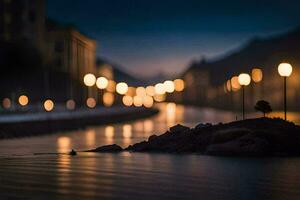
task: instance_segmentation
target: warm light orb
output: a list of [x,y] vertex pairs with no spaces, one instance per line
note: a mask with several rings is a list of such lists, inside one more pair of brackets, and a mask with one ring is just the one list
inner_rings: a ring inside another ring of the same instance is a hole
[[283,63],[279,64],[278,69],[278,73],[281,75],[279,76],[288,77],[292,74],[292,68],[291,64],[287,63]]
[[142,97],[146,96],[147,92],[146,94],[146,89],[143,87],[139,87],[137,88],[136,89],[136,95]]
[[143,97],[137,96],[136,95],[133,99],[133,102],[134,106],[139,107],[141,107],[143,104]]
[[117,93],[121,94],[121,95],[125,94],[128,90],[128,86],[125,82],[121,82],[116,85],[116,89]]
[[3,108],[8,109],[11,107],[11,100],[8,98],[4,98],[2,102],[2,104]]
[[173,93],[175,89],[175,87],[173,81],[168,80],[163,83],[164,85],[165,91],[169,93]]
[[125,106],[129,106],[128,107],[133,105],[133,98],[130,96],[123,96],[122,101]]
[[132,97],[136,95],[136,88],[134,87],[128,87],[128,91],[126,92],[126,96],[131,96]]
[[114,94],[109,92],[105,92],[107,93],[104,93],[103,98],[103,102],[104,106],[109,107],[113,105],[114,101]]
[[160,83],[159,83],[155,85],[155,93],[157,94],[161,94],[159,95],[165,94],[166,91],[165,90],[164,84]]
[[96,105],[96,100],[95,99],[90,97],[90,98],[87,99],[86,102],[87,107],[92,108],[94,108]]
[[146,94],[149,96],[154,96],[155,94],[155,90],[154,86],[147,86],[146,89]]
[[241,84],[240,86],[238,79],[238,76],[233,76],[230,81],[231,81],[231,89],[234,91],[236,91],[240,89],[241,88]]
[[256,83],[261,82],[263,78],[263,74],[262,70],[258,68],[254,68],[253,70],[252,68],[251,77],[252,75],[252,80]]
[[166,100],[166,95],[165,94],[159,95],[161,94],[157,94],[153,97],[156,102],[162,102]]
[[108,80],[104,77],[99,77],[98,79],[97,77],[96,85],[99,89],[103,89],[107,88],[108,84]]
[[47,99],[44,103],[44,109],[48,112],[52,111],[54,108],[54,103],[51,99]]
[[95,85],[96,81],[96,79],[95,75],[94,75],[90,73],[88,75],[87,73],[84,77],[84,84],[89,87],[90,87],[94,85]]
[[249,74],[243,73],[238,76],[238,81],[240,85],[245,86],[249,85],[251,81],[251,78]]
[[143,99],[143,105],[147,108],[151,108],[153,106],[154,102],[152,97],[150,96],[144,96]]
[[113,92],[112,93],[116,91],[116,82],[112,80],[109,80],[108,83],[106,90],[109,92]]
[[231,87],[231,80],[227,80],[226,84],[226,88],[228,92],[230,92],[232,88]]
[[184,90],[185,86],[185,84],[183,80],[181,79],[175,79],[174,82],[175,91],[180,92]]
[[18,99],[19,104],[22,106],[24,106],[28,105],[29,101],[28,97],[25,95],[21,95]]
[[76,102],[72,99],[71,99],[67,101],[66,104],[66,108],[69,110],[74,110],[76,106]]

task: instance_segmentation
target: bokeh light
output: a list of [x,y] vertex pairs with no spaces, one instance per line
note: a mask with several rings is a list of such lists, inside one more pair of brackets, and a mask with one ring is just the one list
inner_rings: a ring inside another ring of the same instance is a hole
[[156,102],[162,102],[166,100],[166,95],[164,94],[157,94],[153,97]]
[[279,76],[288,77],[292,74],[292,69],[293,71],[291,64],[287,63],[282,63],[280,65],[279,63],[278,69],[278,73],[281,75]]
[[261,82],[263,78],[263,74],[262,70],[258,68],[254,68],[253,70],[252,68],[251,77],[252,75],[252,80],[256,83]]
[[147,86],[146,89],[146,94],[149,96],[154,96],[155,94],[155,90],[154,86]]
[[175,87],[173,81],[168,80],[164,82],[164,90],[169,93],[173,93],[175,89]]
[[4,98],[2,102],[2,104],[3,108],[8,109],[11,107],[11,100],[8,98]]
[[164,84],[160,83],[159,83],[155,85],[155,93],[160,95],[165,94],[166,91],[165,90]]
[[96,82],[96,78],[95,75],[94,75],[90,73],[88,75],[87,73],[84,77],[84,84],[89,87],[93,86]]
[[241,84],[240,86],[238,79],[238,76],[233,76],[231,79],[231,87],[233,91],[236,91],[240,89],[241,88]]
[[19,104],[22,106],[24,106],[28,105],[29,101],[28,97],[25,95],[21,95],[18,99]]
[[125,106],[129,106],[128,107],[133,105],[133,98],[130,96],[123,96],[122,101]]
[[99,89],[103,89],[107,88],[108,84],[108,80],[104,77],[99,77],[98,79],[97,77],[96,85]]
[[106,88],[106,89],[108,92],[112,92],[112,93],[116,91],[116,82],[112,80],[108,80],[108,84]]
[[76,102],[72,99],[71,99],[67,101],[66,104],[66,108],[69,110],[74,110],[76,106]]
[[143,105],[147,108],[151,108],[152,107],[154,102],[152,97],[150,96],[144,96],[143,99]]
[[142,97],[146,96],[146,89],[143,87],[138,87],[136,90],[136,95]]
[[249,85],[251,83],[251,79],[250,75],[246,73],[243,73],[238,76],[238,81],[240,85],[245,86]]
[[109,92],[105,92],[103,95],[103,102],[104,106],[109,107],[113,105],[114,101],[114,94]]
[[184,81],[181,79],[175,79],[174,82],[175,91],[180,92],[184,90],[185,86]]
[[94,108],[96,105],[96,100],[95,99],[90,97],[90,98],[87,99],[86,102],[87,107],[92,108]]
[[122,95],[126,94],[126,93],[128,90],[128,86],[125,82],[121,82],[116,85],[116,89],[117,93],[118,93]]
[[52,111],[54,108],[54,103],[51,99],[47,99],[44,103],[44,109],[48,112]]
[[139,107],[141,107],[143,104],[143,97],[138,96],[134,96],[133,102],[134,104],[134,106]]

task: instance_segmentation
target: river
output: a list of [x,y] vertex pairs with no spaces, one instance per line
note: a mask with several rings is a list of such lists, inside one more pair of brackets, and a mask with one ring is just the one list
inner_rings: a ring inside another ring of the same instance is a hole
[[83,130],[33,137],[4,140],[0,141],[0,199],[148,199],[223,199],[227,200],[238,199],[300,199],[300,158],[235,158],[204,156],[195,154],[187,155],[152,154],[146,153],[126,153],[114,154],[80,153],[76,156],[50,154],[40,155],[33,155],[37,153],[66,153],[71,149],[82,150],[91,149],[103,145],[115,143],[124,147],[139,141],[146,140],[150,135],[164,133],[169,127],[179,123],[192,127],[201,122],[215,123],[233,121],[236,117],[235,113],[207,108],[186,107],[172,103],[158,105],[161,111],[157,116],[146,119],[125,123],[94,127],[89,127]]

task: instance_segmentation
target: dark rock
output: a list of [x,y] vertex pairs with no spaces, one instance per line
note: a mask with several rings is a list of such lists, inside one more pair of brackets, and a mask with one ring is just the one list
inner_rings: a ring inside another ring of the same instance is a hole
[[119,146],[115,144],[111,145],[108,145],[99,147],[95,149],[86,151],[87,152],[94,152],[107,153],[105,152],[110,153],[117,153],[123,151],[122,147]]
[[75,156],[76,154],[77,156],[77,153],[73,148],[69,153],[69,155]]
[[157,138],[159,136],[155,135],[151,135],[148,139],[149,143],[150,142]]
[[170,132],[173,133],[184,132],[188,130],[190,130],[190,128],[179,124],[176,125],[170,128]]

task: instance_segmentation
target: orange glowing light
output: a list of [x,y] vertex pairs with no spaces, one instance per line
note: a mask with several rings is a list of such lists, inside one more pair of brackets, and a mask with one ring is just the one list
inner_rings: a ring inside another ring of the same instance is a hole
[[141,107],[143,104],[143,97],[137,96],[135,96],[133,100],[133,102],[134,106],[139,107]]
[[28,105],[29,101],[28,97],[25,95],[21,95],[18,99],[19,104],[22,106],[24,106]]
[[241,88],[241,84],[240,86],[238,79],[238,76],[235,76],[231,78],[231,87],[233,91],[236,91],[240,89]]
[[2,102],[2,104],[3,108],[8,109],[11,107],[11,100],[8,98],[4,98]]
[[123,96],[122,101],[125,106],[129,106],[128,107],[133,105],[133,98],[130,96]]
[[155,93],[160,95],[165,94],[166,91],[165,90],[164,84],[160,83],[159,83],[155,85]]
[[54,108],[54,103],[51,99],[47,99],[44,103],[44,109],[48,112],[52,111]]
[[105,94],[104,92],[103,98],[103,102],[104,106],[109,107],[113,105],[114,101],[114,94],[112,93],[106,92]]
[[153,106],[154,102],[153,98],[150,96],[144,96],[143,99],[143,105],[147,108],[151,108]]
[[66,108],[69,110],[74,110],[76,106],[76,102],[72,99],[71,99],[67,101],[66,104]]
[[184,90],[185,86],[185,84],[183,80],[181,79],[178,79],[174,80],[174,83],[175,91],[180,92]]
[[155,94],[155,90],[154,86],[147,86],[146,89],[146,94],[149,96],[154,96]]
[[175,87],[173,81],[168,80],[163,83],[164,87],[164,90],[169,93],[173,93],[175,89]]
[[142,97],[146,96],[146,89],[143,87],[138,87],[136,90],[136,95]]
[[90,97],[90,98],[87,99],[86,102],[87,107],[92,108],[96,107],[96,100],[95,99]]
[[113,92],[112,93],[116,91],[116,82],[112,80],[109,80],[108,83],[107,88],[106,86],[106,90],[109,92]]
[[153,97],[156,102],[162,102],[166,100],[166,95],[162,94],[157,94]]
[[254,68],[253,70],[252,68],[251,77],[252,75],[252,80],[256,83],[261,82],[263,78],[263,74],[262,70],[258,68]]

